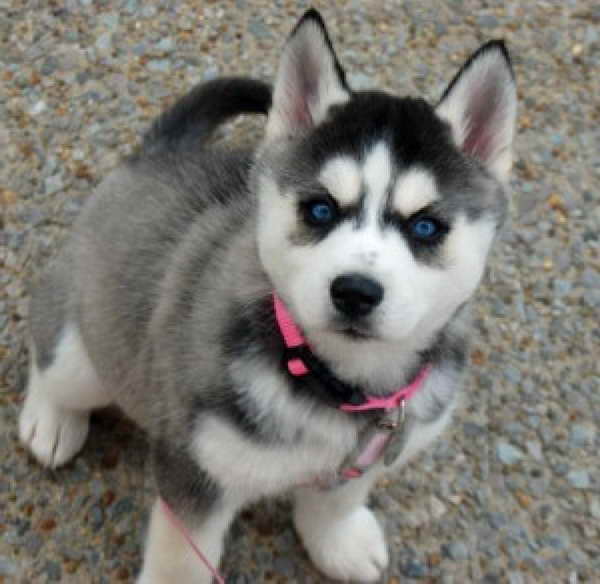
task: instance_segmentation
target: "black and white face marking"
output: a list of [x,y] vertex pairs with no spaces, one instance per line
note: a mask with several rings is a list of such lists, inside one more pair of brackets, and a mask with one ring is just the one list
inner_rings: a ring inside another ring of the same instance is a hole
[[[482,274],[486,255],[496,230],[496,222],[492,215],[473,221],[468,218],[466,210],[452,207],[451,196],[442,192],[432,172],[418,167],[402,169],[394,158],[391,147],[383,140],[374,145],[363,157],[333,156],[323,165],[312,194],[307,198],[304,192],[287,187],[283,191],[275,181],[263,180],[262,191],[270,200],[261,215],[261,254],[271,276],[279,284],[277,289],[292,306],[305,328],[343,332],[357,338],[400,339],[414,334],[417,327],[430,334],[439,328],[457,307],[471,295]],[[383,298],[369,311],[348,312],[339,309],[332,287],[337,278],[353,274],[381,286]],[[345,178],[339,184],[335,179],[343,171]]]
[[[501,182],[510,153],[511,130],[502,129],[514,123],[514,86],[503,46],[493,43],[481,49],[453,82],[436,110],[419,99],[397,98],[377,91],[352,94],[345,84],[322,24],[311,23],[298,26],[284,54],[275,86],[273,112],[259,157],[261,172],[257,173],[260,201],[258,244],[262,261],[279,294],[283,297],[306,332],[349,335],[354,338],[396,341],[419,338],[430,339],[472,294],[484,270],[486,257],[507,205]],[[382,289],[368,310],[343,310],[332,285],[341,278],[355,283],[351,305],[362,307],[364,290]],[[281,112],[306,111],[307,106],[314,116],[281,116]],[[305,66],[301,60],[310,40],[310,55]],[[487,98],[491,111],[485,112],[481,95]],[[320,81],[306,79],[312,75],[323,76]],[[469,106],[477,110],[472,119]]]

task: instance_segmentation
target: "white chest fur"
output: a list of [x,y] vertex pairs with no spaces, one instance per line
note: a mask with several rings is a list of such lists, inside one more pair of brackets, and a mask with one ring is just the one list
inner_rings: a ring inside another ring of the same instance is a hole
[[[357,444],[357,428],[347,420],[349,415],[324,406],[290,396],[280,372],[273,370],[261,362],[235,362],[231,369],[232,378],[239,383],[241,408],[246,403],[258,421],[264,423],[265,435],[279,436],[279,440],[271,442],[250,437],[228,420],[211,414],[200,418],[192,438],[192,453],[201,466],[209,472],[225,490],[249,499],[283,492],[293,487],[313,482],[317,477],[337,471],[345,458]],[[394,466],[403,464],[437,437],[450,420],[453,407],[449,407],[431,423],[420,422],[432,396],[452,391],[452,376],[433,371],[418,395],[410,401],[407,414],[413,419],[402,451]]]

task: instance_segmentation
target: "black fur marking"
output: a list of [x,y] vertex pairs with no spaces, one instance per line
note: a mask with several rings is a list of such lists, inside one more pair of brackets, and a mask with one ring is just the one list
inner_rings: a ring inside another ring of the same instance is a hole
[[207,472],[203,470],[182,445],[169,444],[162,439],[153,444],[153,451],[154,473],[160,495],[176,511],[179,516],[187,518],[191,515],[193,520],[198,521],[218,504],[222,496],[222,490],[214,479]]
[[238,401],[235,390],[231,386],[221,388],[211,388],[211,396],[194,396],[190,410],[190,415],[193,422],[204,414],[213,415],[225,419],[244,434],[248,438],[260,443],[272,443],[273,435],[267,431],[264,416],[259,424],[257,414],[251,411],[251,405],[246,399],[243,408]]
[[249,356],[261,357],[266,355],[273,364],[278,363],[285,347],[278,330],[273,307],[272,297],[270,295],[247,306],[233,305],[229,312],[230,323],[224,333],[222,340],[225,355],[228,360]]
[[367,91],[354,94],[353,99],[346,104],[332,106],[330,117],[307,138],[307,144],[312,160],[318,167],[322,166],[331,155],[333,144],[337,155],[347,153],[353,157],[367,151],[379,141],[384,140],[391,148],[395,163],[401,167],[408,167],[417,162],[446,174],[453,174],[443,166],[449,154],[456,150],[453,144],[450,130],[444,122],[435,115],[433,108],[422,99],[406,98],[397,98],[380,91]]
[[154,123],[144,139],[143,148],[147,154],[161,150],[171,150],[183,147],[191,149],[196,141],[199,144],[207,139],[217,127],[229,118],[242,113],[257,113],[266,114],[271,106],[271,87],[263,82],[247,78],[222,78],[198,85],[177,102],[173,107],[161,115]]

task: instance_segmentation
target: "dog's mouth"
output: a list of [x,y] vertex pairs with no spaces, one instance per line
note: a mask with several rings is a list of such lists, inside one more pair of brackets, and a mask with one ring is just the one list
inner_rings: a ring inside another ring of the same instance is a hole
[[343,323],[336,326],[335,331],[345,337],[345,338],[357,341],[363,341],[375,339],[375,335],[370,327],[363,326],[356,324]]
[[354,328],[348,328],[344,330],[343,329],[342,334],[346,337],[355,340],[359,341],[372,339],[373,336],[362,331],[358,330]]

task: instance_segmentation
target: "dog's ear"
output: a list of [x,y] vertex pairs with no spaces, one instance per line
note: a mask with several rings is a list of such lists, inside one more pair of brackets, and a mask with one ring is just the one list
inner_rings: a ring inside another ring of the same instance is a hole
[[326,116],[328,108],[334,104],[348,101],[350,92],[346,83],[344,73],[335,54],[323,20],[317,10],[311,9],[304,14],[290,36],[283,50],[274,87],[273,100],[266,131],[267,140],[301,134],[321,122]]
[[512,145],[515,129],[516,107],[516,91],[514,77],[508,53],[502,41],[496,40],[487,43],[472,55],[452,81],[444,93],[436,109],[438,115],[450,123],[455,141],[464,152],[480,160],[501,181],[507,181],[512,163]]

